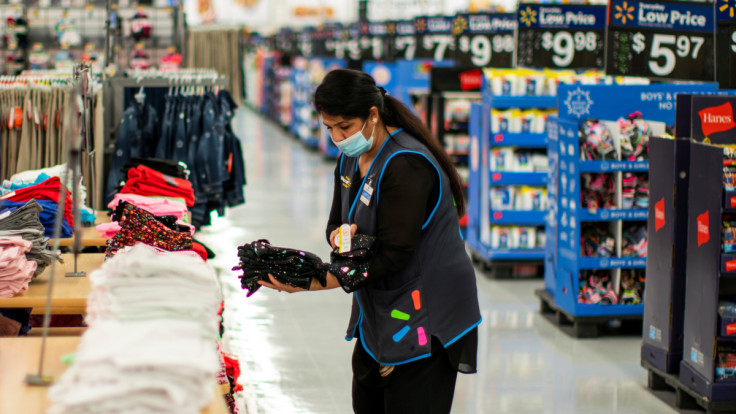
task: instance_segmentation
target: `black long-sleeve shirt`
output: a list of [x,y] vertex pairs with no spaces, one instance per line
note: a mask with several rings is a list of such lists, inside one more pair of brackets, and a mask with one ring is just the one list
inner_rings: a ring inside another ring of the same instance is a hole
[[[439,178],[435,169],[425,158],[415,154],[398,154],[386,167],[378,189],[381,201],[377,206],[377,224],[374,257],[368,272],[368,277],[359,288],[370,285],[388,290],[399,287],[390,276],[400,273],[408,265],[421,238],[423,225],[429,217],[435,206],[439,195]],[[459,371],[469,373],[476,372],[477,338],[477,328],[473,330],[447,348],[450,360]],[[335,181],[332,206],[326,231],[328,243],[331,233],[342,224],[341,181],[338,161],[335,171]],[[351,178],[350,197],[351,203],[357,197],[363,177],[358,169]]]

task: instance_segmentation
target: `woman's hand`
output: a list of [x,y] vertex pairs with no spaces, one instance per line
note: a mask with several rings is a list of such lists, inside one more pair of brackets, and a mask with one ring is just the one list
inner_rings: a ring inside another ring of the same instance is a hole
[[[272,274],[269,274],[270,282],[262,281],[258,281],[259,285],[282,292],[292,293],[299,292],[304,292],[308,290],[299,288],[279,282]],[[316,278],[312,278],[309,290],[313,291],[334,289],[340,287],[340,285],[336,277],[331,273],[327,271],[326,280],[326,286],[322,286]]]
[[280,292],[294,293],[297,292],[308,291],[305,289],[299,288],[286,284],[280,282],[271,274],[269,274],[270,283],[265,281],[257,281],[262,286],[276,290]]
[[[340,227],[339,227],[331,233],[330,238],[330,243],[332,248],[334,249],[338,247],[339,247],[337,243],[339,234],[340,234]],[[355,224],[350,225],[351,231],[351,236],[355,236],[357,232],[357,225]]]

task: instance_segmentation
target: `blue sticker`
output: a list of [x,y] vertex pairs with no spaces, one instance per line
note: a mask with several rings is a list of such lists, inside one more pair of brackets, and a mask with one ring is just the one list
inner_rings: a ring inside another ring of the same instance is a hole
[[401,341],[410,330],[410,329],[409,325],[405,326],[399,331],[393,335],[393,339],[395,343]]
[[695,349],[691,350],[691,360],[696,363],[698,363],[698,353]]
[[654,327],[650,327],[649,333],[649,337],[652,339],[655,339],[656,337],[656,332]]

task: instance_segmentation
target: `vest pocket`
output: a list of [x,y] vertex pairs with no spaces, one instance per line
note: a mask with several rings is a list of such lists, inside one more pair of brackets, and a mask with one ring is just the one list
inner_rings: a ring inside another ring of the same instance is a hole
[[415,277],[397,289],[389,290],[364,289],[360,291],[360,298],[364,313],[364,317],[362,329],[363,340],[378,361],[384,364],[397,364],[430,353],[431,333],[429,326],[428,310],[424,298],[421,277]]

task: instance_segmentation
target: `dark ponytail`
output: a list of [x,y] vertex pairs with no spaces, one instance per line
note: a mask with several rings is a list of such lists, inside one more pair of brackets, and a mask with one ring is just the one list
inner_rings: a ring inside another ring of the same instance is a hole
[[345,69],[337,69],[328,73],[316,90],[314,98],[316,110],[334,116],[341,116],[345,118],[359,118],[363,120],[367,118],[372,106],[376,106],[385,126],[401,128],[428,148],[449,178],[452,191],[457,211],[460,217],[464,214],[466,205],[464,186],[456,169],[445,150],[420,119],[408,108],[401,102],[391,96],[386,94],[384,88],[377,87],[374,79],[369,75],[360,71]]

